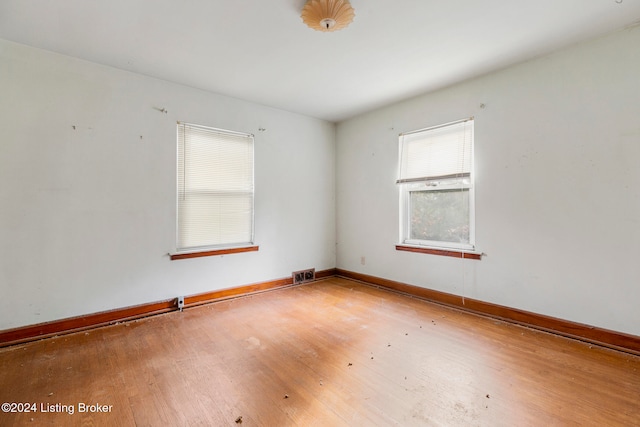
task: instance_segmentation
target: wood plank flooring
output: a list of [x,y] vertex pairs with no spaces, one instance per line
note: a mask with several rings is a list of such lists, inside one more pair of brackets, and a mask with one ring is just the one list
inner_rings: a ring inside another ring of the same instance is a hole
[[[309,284],[226,301],[85,332],[53,338],[0,350],[0,402],[36,403],[36,412],[0,413],[0,425],[165,426],[611,426],[640,426],[640,357],[603,348],[436,305],[344,279],[332,278]],[[97,404],[108,412],[87,412]]]

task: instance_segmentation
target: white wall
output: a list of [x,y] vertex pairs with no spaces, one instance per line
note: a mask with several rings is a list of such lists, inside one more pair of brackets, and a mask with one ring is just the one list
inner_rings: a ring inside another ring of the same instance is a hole
[[[0,245],[0,330],[46,321],[290,276],[292,271],[307,268],[326,269],[335,267],[335,126],[330,123],[122,71],[0,40]],[[167,254],[175,249],[175,176],[176,124],[178,120],[256,134],[256,242],[260,247],[259,252],[175,261],[170,261]],[[167,115],[155,108],[167,108]]]
[[[0,326],[0,330],[73,316],[284,277],[301,268],[342,268],[624,332],[640,335],[640,261],[640,171],[636,159],[640,154],[640,29],[635,27],[431,94],[384,108],[339,124],[337,134],[330,123],[94,64],[0,40]],[[256,134],[256,238],[260,252],[171,262],[166,254],[175,248],[175,124],[177,119]],[[394,251],[398,238],[397,133],[471,116],[476,116],[476,183],[477,247],[488,255],[480,262]],[[166,115],[153,108],[167,108]]]
[[[340,268],[623,332],[640,335],[640,166],[640,27],[635,27],[442,90],[371,112],[337,125],[337,264]],[[397,142],[397,134],[451,121],[475,115],[477,248],[488,256],[477,261],[395,251],[398,235]]]

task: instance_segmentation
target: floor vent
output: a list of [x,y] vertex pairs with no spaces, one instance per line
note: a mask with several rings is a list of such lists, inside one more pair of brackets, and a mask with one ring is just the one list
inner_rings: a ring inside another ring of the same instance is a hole
[[293,280],[293,284],[297,284],[315,280],[315,268],[313,269],[304,270],[293,272],[292,274]]

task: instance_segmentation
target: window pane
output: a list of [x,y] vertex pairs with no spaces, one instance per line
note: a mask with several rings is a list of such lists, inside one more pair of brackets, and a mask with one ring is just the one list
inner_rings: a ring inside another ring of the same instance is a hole
[[473,136],[473,120],[467,120],[462,122],[408,134],[400,136],[400,153],[399,182],[406,182],[412,180],[443,176],[467,174],[471,173]]
[[187,194],[179,207],[179,239],[178,243],[179,247],[188,248],[204,247],[212,244],[223,245],[251,242],[253,198],[251,194],[234,193],[220,194],[194,193]]
[[251,135],[183,123],[178,123],[178,169],[177,190],[178,200],[177,251],[250,244],[253,242],[254,179],[253,174],[253,136]]
[[410,191],[409,196],[410,224],[409,239],[449,242],[464,243],[470,243],[469,208],[469,189],[456,189],[454,190],[428,191]]

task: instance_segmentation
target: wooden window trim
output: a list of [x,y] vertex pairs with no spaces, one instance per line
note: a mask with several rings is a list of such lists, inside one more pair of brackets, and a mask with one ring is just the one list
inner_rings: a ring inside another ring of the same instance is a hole
[[422,247],[411,246],[403,245],[396,245],[396,250],[401,251],[434,255],[444,256],[467,259],[481,260],[482,255],[481,253],[462,251],[464,250],[450,249],[442,249]]
[[257,251],[259,250],[259,246],[249,246],[245,247],[229,248],[224,249],[220,249],[205,251],[184,253],[170,254],[170,260],[177,260],[202,257],[216,256],[239,253]]

